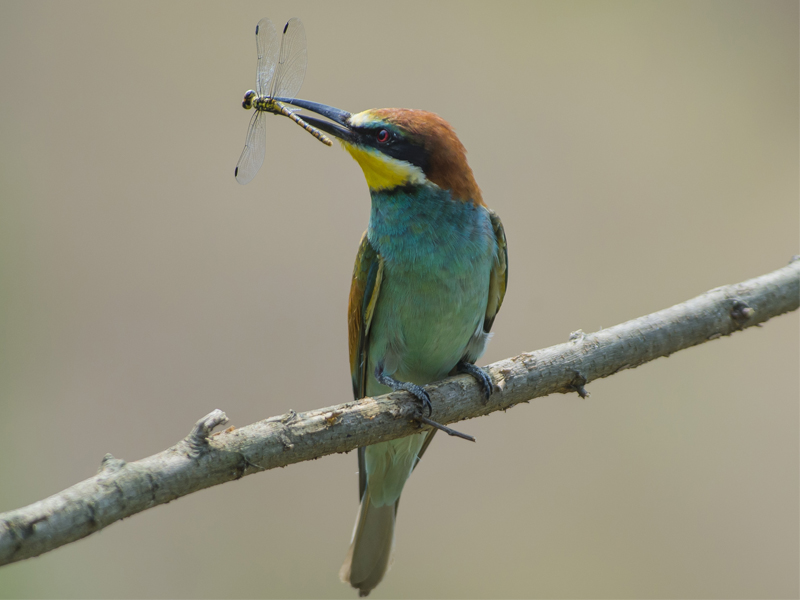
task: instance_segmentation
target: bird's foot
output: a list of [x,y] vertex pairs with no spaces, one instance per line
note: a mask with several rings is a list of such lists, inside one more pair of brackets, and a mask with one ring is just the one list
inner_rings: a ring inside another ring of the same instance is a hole
[[487,371],[471,363],[461,360],[456,366],[456,372],[467,374],[477,380],[482,389],[486,400],[488,401],[494,390],[494,383]]
[[429,395],[421,386],[408,382],[401,382],[384,373],[382,365],[379,365],[375,371],[375,377],[378,382],[396,391],[407,391],[420,401],[423,407],[423,411],[427,410],[429,417],[432,413],[432,404]]

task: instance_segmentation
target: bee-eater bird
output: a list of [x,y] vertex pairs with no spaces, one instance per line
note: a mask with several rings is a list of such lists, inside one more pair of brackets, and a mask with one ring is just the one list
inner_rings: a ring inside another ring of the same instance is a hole
[[[488,399],[494,388],[488,373],[473,364],[483,354],[494,319],[504,299],[507,279],[507,251],[503,226],[498,216],[486,207],[466,159],[466,151],[449,124],[434,113],[405,109],[374,109],[354,114],[309,101],[294,100],[290,103],[327,117],[330,121],[304,116],[306,122],[336,137],[362,168],[371,194],[371,212],[368,227],[361,240],[353,272],[348,311],[350,364],[355,399],[401,390],[411,392],[429,412],[432,404],[423,386],[460,371],[476,377]],[[365,596],[380,583],[390,562],[398,504],[403,486],[430,443],[435,430],[431,430],[358,449],[360,507],[350,548],[339,576]]]

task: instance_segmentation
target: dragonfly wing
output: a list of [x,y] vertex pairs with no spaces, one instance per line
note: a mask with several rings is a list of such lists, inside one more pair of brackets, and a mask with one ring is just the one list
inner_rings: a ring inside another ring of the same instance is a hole
[[273,78],[278,58],[278,53],[280,45],[279,37],[271,21],[267,18],[263,18],[258,23],[256,29],[256,37],[258,60],[256,90],[259,96],[265,95],[269,92],[270,84]]
[[250,182],[255,176],[264,162],[266,146],[266,113],[261,111],[256,111],[251,119],[246,139],[246,143],[235,170],[235,175],[237,182],[244,185]]
[[307,65],[307,46],[304,28],[301,21],[297,18],[291,18],[284,28],[280,46],[277,71],[272,82],[270,97],[281,97],[292,99],[297,95],[303,82]]

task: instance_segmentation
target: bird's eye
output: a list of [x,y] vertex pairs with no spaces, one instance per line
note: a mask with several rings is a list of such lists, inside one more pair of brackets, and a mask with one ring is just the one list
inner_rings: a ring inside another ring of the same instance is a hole
[[376,138],[378,142],[382,144],[387,143],[390,139],[390,135],[389,131],[385,129],[381,129],[377,134]]

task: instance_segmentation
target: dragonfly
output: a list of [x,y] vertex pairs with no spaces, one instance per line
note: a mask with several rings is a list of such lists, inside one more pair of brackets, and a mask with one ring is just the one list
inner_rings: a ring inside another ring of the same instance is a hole
[[246,109],[256,109],[249,123],[245,146],[235,169],[236,180],[241,184],[247,184],[253,179],[263,164],[266,152],[266,121],[267,113],[283,115],[291,119],[323,143],[331,147],[332,142],[326,135],[306,122],[284,103],[293,100],[302,85],[307,65],[307,46],[304,28],[300,19],[292,18],[287,22],[280,37],[269,18],[262,18],[256,26],[256,39],[258,59],[256,90],[247,90],[242,105]]

